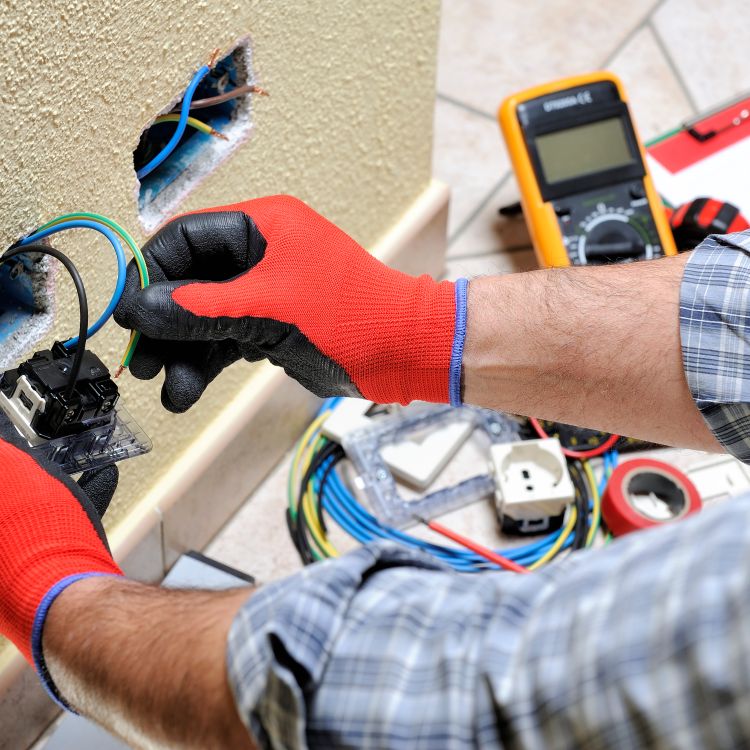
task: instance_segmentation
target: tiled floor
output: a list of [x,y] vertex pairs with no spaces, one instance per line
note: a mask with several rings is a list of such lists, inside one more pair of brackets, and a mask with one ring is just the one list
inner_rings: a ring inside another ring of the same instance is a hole
[[[609,68],[623,78],[641,136],[647,139],[674,126],[699,111],[750,88],[750,64],[729,38],[740,40],[750,35],[750,18],[740,0],[554,0],[444,0],[435,117],[434,174],[452,187],[448,277],[529,270],[536,266],[523,219],[502,220],[496,209],[517,200],[518,194],[495,116],[500,101],[508,94],[536,83],[600,68]],[[214,542],[207,552],[268,582],[300,567],[285,529],[283,513],[287,462],[280,466]],[[480,540],[494,524],[489,509],[474,506],[462,516],[459,527]],[[678,463],[692,460],[688,451],[669,459]]]
[[450,218],[449,277],[532,269],[535,263],[522,219],[504,220],[497,215],[497,207],[517,200],[518,194],[496,120],[497,107],[505,96],[534,84],[600,68],[611,69],[624,80],[640,135],[647,140],[698,112],[750,88],[750,62],[731,45],[730,38],[741,39],[750,32],[750,20],[740,0],[632,0],[626,3],[615,0],[547,0],[540,2],[514,0],[443,0],[435,127],[434,173],[451,186],[453,192]]

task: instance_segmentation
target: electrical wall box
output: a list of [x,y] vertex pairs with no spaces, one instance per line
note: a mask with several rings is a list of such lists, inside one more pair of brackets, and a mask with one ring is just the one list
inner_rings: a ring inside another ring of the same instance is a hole
[[[250,135],[252,127],[251,99],[247,93],[237,98],[192,111],[190,115],[222,134],[221,139],[187,126],[176,148],[154,171],[139,180],[138,204],[141,221],[147,230],[151,231],[173,215],[176,207],[186,195],[233,153]],[[244,41],[226,56],[218,61],[197,87],[193,100],[216,97],[253,82],[250,42]],[[165,147],[175,131],[176,123],[154,121],[142,133],[133,157],[134,168],[137,172]],[[178,112],[179,102],[173,102],[156,115]]]
[[54,324],[54,293],[57,264],[51,262],[48,256],[31,252],[0,265],[0,371],[11,366],[48,334]]
[[559,442],[556,438],[548,438],[509,443],[499,443],[491,445],[491,459],[496,488],[496,500],[499,513],[518,520],[558,516],[574,498],[575,491],[567,468],[567,464]]

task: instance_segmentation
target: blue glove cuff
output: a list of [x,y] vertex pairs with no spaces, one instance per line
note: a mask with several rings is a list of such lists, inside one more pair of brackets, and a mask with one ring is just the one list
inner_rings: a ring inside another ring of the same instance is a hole
[[69,576],[56,583],[44,596],[37,610],[32,629],[32,655],[36,671],[47,693],[59,707],[72,713],[76,713],[63,699],[52,679],[47,668],[42,649],[42,638],[44,626],[49,609],[58,596],[69,586],[80,580],[92,577],[111,576],[107,573],[83,573]]
[[462,363],[467,321],[467,307],[468,279],[460,278],[455,283],[456,319],[454,338],[449,371],[449,397],[451,406],[458,407],[462,406],[461,387]]

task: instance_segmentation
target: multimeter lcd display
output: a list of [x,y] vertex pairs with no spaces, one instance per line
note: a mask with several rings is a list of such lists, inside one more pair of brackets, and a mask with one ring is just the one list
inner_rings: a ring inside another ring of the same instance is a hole
[[631,164],[635,160],[628,143],[621,117],[614,117],[539,136],[535,140],[537,151],[546,182],[551,184]]

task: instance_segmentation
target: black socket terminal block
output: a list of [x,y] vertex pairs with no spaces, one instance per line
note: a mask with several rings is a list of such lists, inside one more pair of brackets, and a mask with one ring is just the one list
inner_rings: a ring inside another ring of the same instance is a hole
[[89,349],[84,352],[81,369],[73,385],[70,378],[75,356],[57,341],[50,350],[40,351],[17,367],[0,374],[0,410],[9,418],[32,451],[59,465],[63,471],[72,474],[104,466],[149,452],[152,446],[151,441],[123,407],[118,388],[101,359]]
[[[56,342],[52,349],[39,352],[16,369],[7,371],[0,378],[0,389],[7,398],[12,399],[18,388],[18,398],[21,406],[26,408],[31,416],[30,425],[37,435],[48,440],[68,435],[76,434],[109,422],[113,410],[119,399],[119,391],[108,370],[96,354],[88,350],[84,353],[81,370],[73,391],[69,393],[70,372],[73,364],[74,355],[69,353],[61,342]],[[18,387],[23,377],[44,403],[43,409],[34,395]]]

